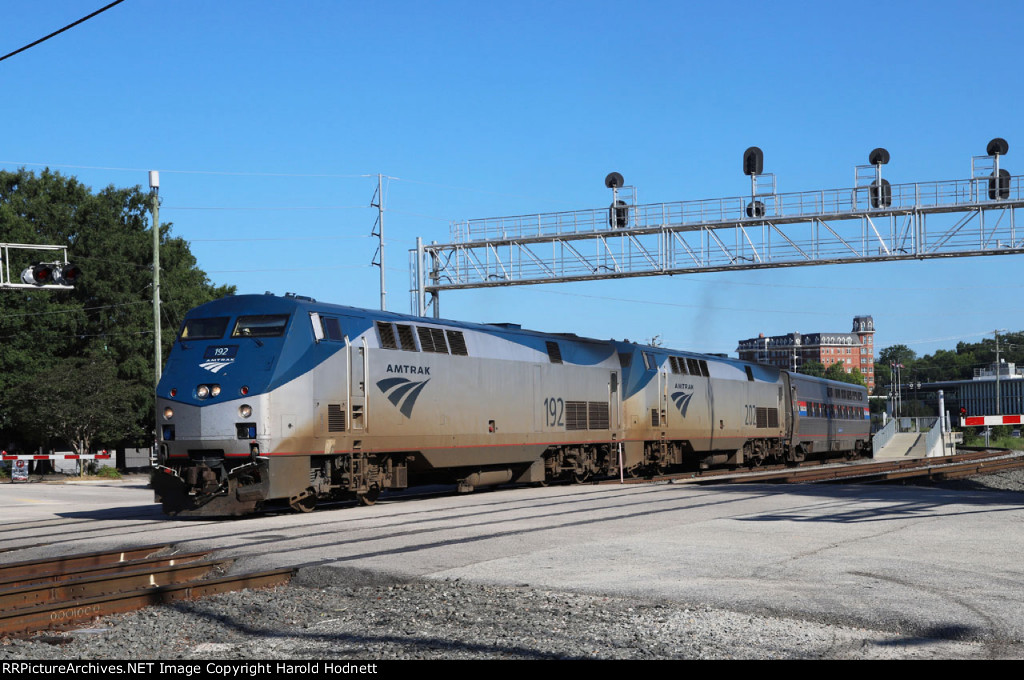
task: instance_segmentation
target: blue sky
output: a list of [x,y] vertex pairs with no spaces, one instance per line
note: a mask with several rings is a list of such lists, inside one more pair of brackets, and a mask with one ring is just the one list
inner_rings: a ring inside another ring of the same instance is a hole
[[[1011,144],[1003,165],[1016,175],[1024,141],[1016,33],[1024,18],[1024,3],[866,2],[860,4],[776,2],[415,2],[127,0],[120,6],[0,64],[4,101],[0,168],[58,169],[94,187],[146,185],[148,169],[161,170],[161,218],[186,240],[214,282],[236,284],[240,292],[295,292],[326,301],[374,308],[379,302],[371,201],[379,172],[385,174],[388,309],[410,312],[408,253],[416,239],[449,241],[449,221],[605,206],[610,200],[602,178],[620,171],[645,203],[744,195],[750,189],[740,163],[744,148],[759,145],[781,192],[848,187],[871,149],[883,145],[893,154],[885,176],[895,183],[967,178],[971,160],[997,135]],[[735,354],[736,341],[759,334],[850,330],[853,315],[874,315],[877,347],[905,343],[921,354],[979,340],[994,329],[1024,330],[1020,255],[913,262],[799,268],[452,292],[441,296],[442,316],[469,321],[510,321],[541,330],[640,340],[659,336],[669,347]],[[103,6],[105,0],[54,0],[43,3],[5,3],[0,55],[12,51]]]

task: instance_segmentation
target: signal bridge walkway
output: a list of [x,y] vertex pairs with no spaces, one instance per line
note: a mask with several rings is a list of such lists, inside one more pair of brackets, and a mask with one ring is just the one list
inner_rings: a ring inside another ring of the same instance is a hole
[[879,201],[870,186],[640,205],[619,205],[614,212],[607,208],[468,220],[451,225],[451,243],[424,245],[420,239],[410,254],[413,274],[412,291],[418,298],[419,313],[424,313],[428,294],[435,299],[441,290],[761,268],[1020,253],[1024,252],[1024,236],[1016,230],[1016,212],[1024,206],[1021,176],[1006,176],[998,192],[992,190],[988,176],[966,179],[891,185],[891,200]]

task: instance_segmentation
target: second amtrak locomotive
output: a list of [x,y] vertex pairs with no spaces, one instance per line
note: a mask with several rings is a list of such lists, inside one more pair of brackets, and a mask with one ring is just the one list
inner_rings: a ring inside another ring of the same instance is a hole
[[152,479],[166,513],[188,515],[242,515],[278,500],[300,510],[311,510],[318,500],[354,498],[372,504],[382,490],[436,482],[458,483],[461,489],[511,482],[581,481],[595,475],[640,474],[677,465],[755,464],[768,460],[796,462],[811,454],[859,454],[869,447],[869,420],[865,388],[735,360],[625,342],[529,331],[512,324],[478,324],[425,318],[320,303],[304,297],[267,295],[230,296],[195,308],[186,317],[157,389],[161,460]]

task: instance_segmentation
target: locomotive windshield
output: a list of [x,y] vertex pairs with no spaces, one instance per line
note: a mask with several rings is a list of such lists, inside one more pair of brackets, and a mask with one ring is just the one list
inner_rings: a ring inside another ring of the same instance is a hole
[[217,339],[223,337],[229,321],[229,317],[216,317],[212,318],[190,319],[185,322],[181,330],[180,339],[185,340]]
[[289,318],[289,315],[255,315],[239,317],[232,333],[232,337],[275,337],[283,335]]

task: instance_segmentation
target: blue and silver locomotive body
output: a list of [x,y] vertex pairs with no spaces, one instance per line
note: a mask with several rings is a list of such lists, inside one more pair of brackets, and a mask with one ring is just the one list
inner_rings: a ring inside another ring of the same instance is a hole
[[269,501],[283,501],[300,510],[310,510],[319,499],[357,498],[371,504],[382,490],[432,482],[457,483],[461,489],[511,482],[540,482],[624,473],[636,474],[677,465],[750,464],[768,459],[799,460],[808,452],[861,451],[868,443],[866,419],[840,428],[802,411],[800,403],[833,403],[843,395],[867,405],[863,389],[733,360],[620,342],[528,331],[512,324],[471,324],[322,304],[306,298],[246,295],[226,298],[200,306],[188,313],[157,390],[161,461],[152,479],[157,497],[171,514],[232,515],[250,513]]

